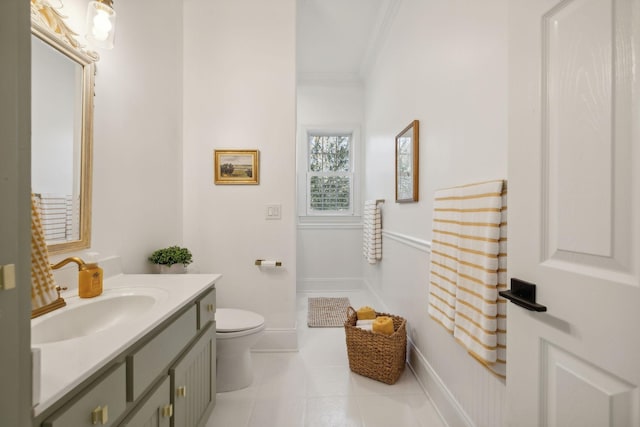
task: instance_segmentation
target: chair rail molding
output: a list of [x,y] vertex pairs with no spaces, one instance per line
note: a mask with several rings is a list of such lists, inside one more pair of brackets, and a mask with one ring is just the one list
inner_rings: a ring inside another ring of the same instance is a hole
[[382,232],[383,237],[391,239],[427,253],[431,253],[431,242],[426,240],[411,236],[383,229]]

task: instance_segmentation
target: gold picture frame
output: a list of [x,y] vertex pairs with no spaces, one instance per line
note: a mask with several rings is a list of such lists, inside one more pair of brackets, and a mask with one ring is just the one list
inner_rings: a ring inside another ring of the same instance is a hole
[[259,151],[243,149],[239,150],[232,150],[223,149],[219,150],[214,150],[214,183],[225,185],[255,185],[259,184]]
[[395,197],[397,203],[402,203],[417,202],[419,199],[419,190],[418,186],[419,180],[419,121],[415,120],[401,131],[395,138],[395,158],[396,162],[395,167],[396,192]]

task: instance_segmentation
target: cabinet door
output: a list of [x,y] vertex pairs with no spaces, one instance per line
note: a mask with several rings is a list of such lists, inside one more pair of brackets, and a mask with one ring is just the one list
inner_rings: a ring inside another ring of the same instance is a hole
[[205,326],[200,338],[194,343],[177,363],[170,369],[172,392],[172,402],[174,406],[174,415],[172,427],[191,427],[204,426],[215,404],[215,364],[216,354],[215,321]]
[[213,289],[198,302],[198,329],[200,330],[204,328],[209,322],[215,321],[216,301],[216,294],[215,289]]
[[141,406],[128,416],[126,420],[121,423],[120,427],[128,426],[135,427],[169,427],[173,411],[173,407],[170,401],[170,395],[171,389],[169,376],[166,376],[162,382]]
[[126,372],[124,363],[114,368],[95,383],[81,392],[81,396],[70,405],[66,405],[43,423],[43,427],[78,427],[109,426],[114,425],[113,422],[124,413],[126,406],[125,394],[126,388]]

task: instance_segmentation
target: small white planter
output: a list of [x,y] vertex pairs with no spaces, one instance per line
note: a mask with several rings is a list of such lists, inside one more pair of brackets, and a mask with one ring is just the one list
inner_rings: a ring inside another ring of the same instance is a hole
[[158,264],[156,264],[156,269],[158,273],[163,274],[182,274],[186,273],[186,269],[184,265],[182,264],[174,264],[170,266]]

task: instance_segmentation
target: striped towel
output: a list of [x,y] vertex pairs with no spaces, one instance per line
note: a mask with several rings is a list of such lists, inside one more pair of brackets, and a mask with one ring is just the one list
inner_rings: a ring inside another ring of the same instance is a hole
[[40,217],[43,228],[45,240],[50,242],[55,241],[59,243],[74,239],[78,232],[78,224],[79,212],[77,211],[79,204],[79,199],[74,204],[73,195],[63,195],[47,193],[35,194]]
[[32,311],[43,307],[55,301],[58,297],[50,263],[43,229],[37,204],[36,196],[32,193],[31,200],[31,212],[32,216],[31,223],[31,278],[32,282],[31,291]]
[[433,235],[430,272],[430,290],[428,311],[431,317],[442,325],[468,350],[470,354],[497,375],[504,376],[506,371],[506,302],[498,296],[498,291],[506,287],[506,185],[501,181],[493,181],[436,191],[434,203]]
[[377,200],[369,200],[365,202],[363,221],[363,254],[365,258],[370,264],[374,264],[382,258],[382,241],[381,232],[382,228],[381,221],[381,212]]

